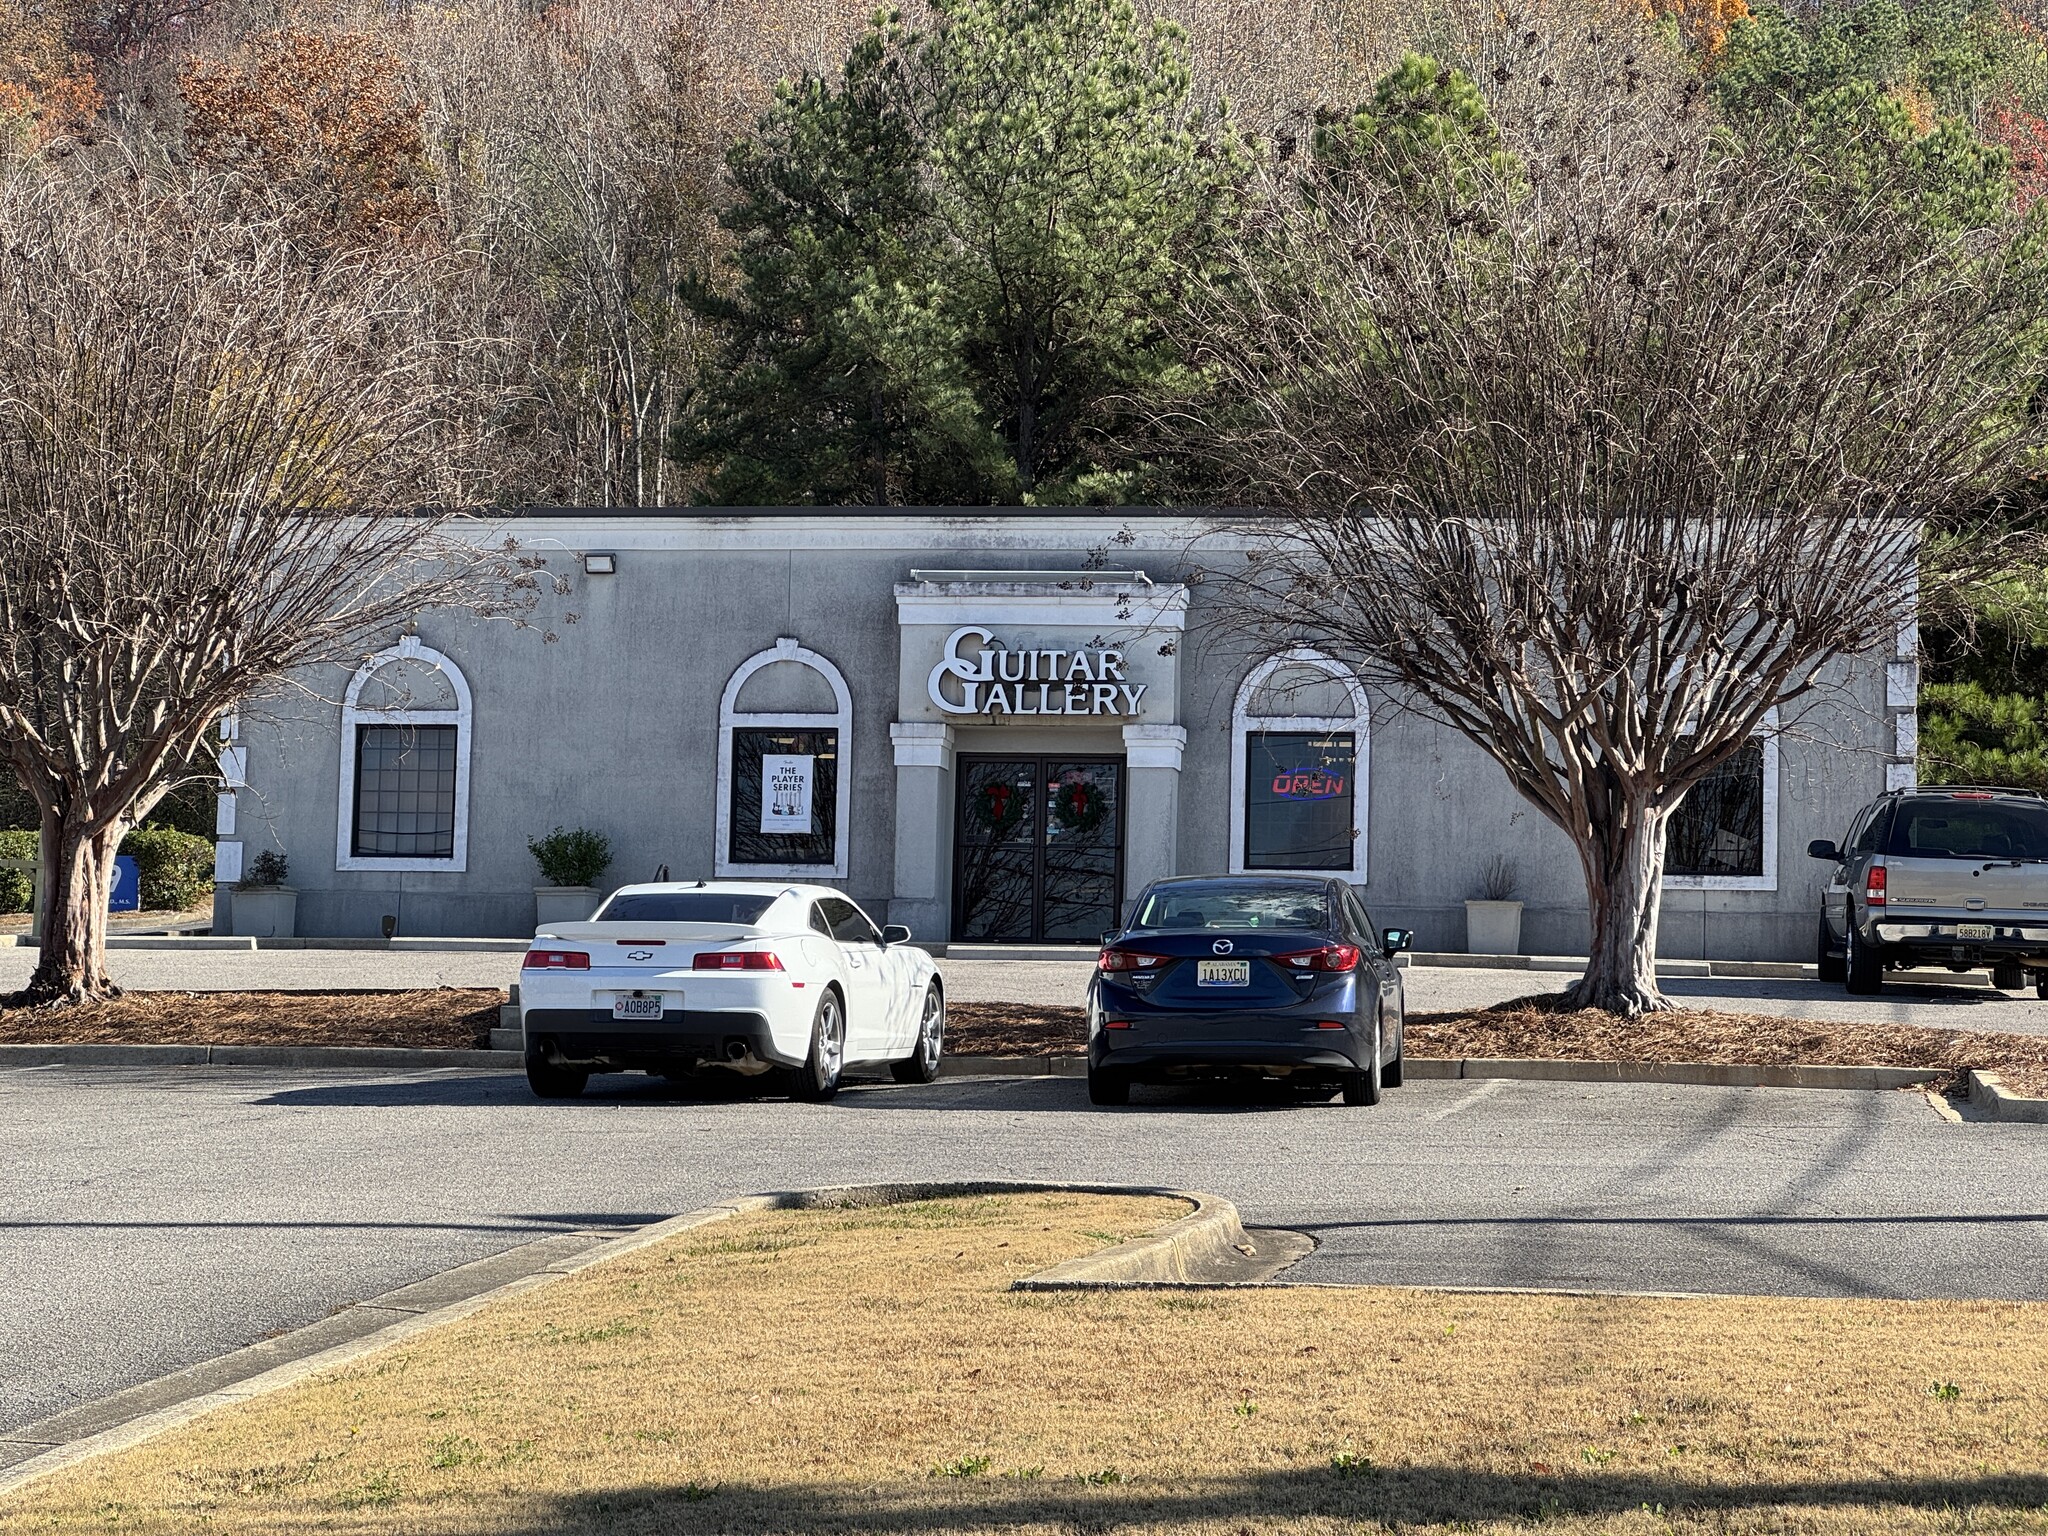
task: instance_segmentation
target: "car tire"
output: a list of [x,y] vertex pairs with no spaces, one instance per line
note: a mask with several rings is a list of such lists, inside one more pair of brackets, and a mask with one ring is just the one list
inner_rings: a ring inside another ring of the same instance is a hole
[[546,1100],[567,1100],[582,1096],[590,1075],[588,1071],[549,1062],[545,1057],[530,1053],[526,1058],[525,1067],[529,1087],[536,1097]]
[[1991,974],[1992,985],[1995,989],[2003,991],[2015,991],[2022,990],[2029,984],[2025,969],[2016,963],[2012,964],[1993,966]]
[[1844,980],[1847,993],[1858,995],[1872,995],[1880,992],[1882,985],[1882,963],[1880,954],[1861,940],[1856,930],[1852,912],[1845,939]]
[[1342,1084],[1342,1100],[1345,1105],[1367,1107],[1378,1105],[1381,1101],[1381,1084],[1380,1073],[1375,1071],[1346,1074]]
[[1130,1097],[1131,1085],[1128,1079],[1092,1069],[1088,1073],[1088,1091],[1091,1104],[1102,1106],[1127,1106]]
[[945,1010],[943,994],[935,983],[928,987],[922,1007],[918,1036],[912,1056],[891,1064],[891,1074],[896,1082],[904,1084],[930,1083],[936,1078],[943,1049]]
[[[1392,1061],[1383,1065],[1379,1077],[1380,1085],[1384,1088],[1398,1088],[1404,1084],[1405,1028],[1397,1035],[1395,1056]],[[1385,1027],[1382,1015],[1381,1022],[1381,1031]]]
[[819,1103],[830,1100],[838,1092],[844,1059],[846,1028],[844,1004],[837,990],[827,988],[821,996],[814,1014],[809,1050],[804,1064],[792,1070],[791,1096],[799,1101]]
[[2048,1000],[2048,972],[2036,972],[2034,984],[2037,997],[2043,1000]]
[[1824,913],[1818,918],[1818,929],[1816,959],[1818,979],[1823,982],[1838,983],[1845,980],[1846,968],[1844,957],[1834,953],[1831,932]]

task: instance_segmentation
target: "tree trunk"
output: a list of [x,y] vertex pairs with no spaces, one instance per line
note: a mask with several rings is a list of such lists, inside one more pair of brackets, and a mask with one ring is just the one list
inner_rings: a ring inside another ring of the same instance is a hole
[[1603,819],[1589,845],[1581,848],[1589,905],[1590,937],[1586,970],[1580,981],[1566,993],[1567,1006],[1577,1009],[1597,1008],[1629,1017],[1672,1007],[1658,988],[1655,970],[1655,946],[1659,919],[1667,811],[1635,802],[1615,807],[1618,813]]
[[46,810],[42,830],[45,863],[40,958],[26,988],[14,1001],[29,1006],[109,998],[120,993],[105,970],[107,914],[122,823],[95,836]]

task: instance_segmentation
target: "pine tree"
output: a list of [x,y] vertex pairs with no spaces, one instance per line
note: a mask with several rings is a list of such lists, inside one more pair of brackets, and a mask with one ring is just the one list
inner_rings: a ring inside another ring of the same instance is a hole
[[754,142],[734,150],[738,287],[728,296],[695,291],[690,301],[729,326],[733,342],[673,442],[677,455],[710,468],[708,499],[725,503],[1067,503],[1128,500],[1145,486],[1144,466],[1124,462],[1117,447],[1147,400],[1180,387],[1187,369],[1161,323],[1231,224],[1249,160],[1226,114],[1194,106],[1185,38],[1170,22],[1141,23],[1128,0],[937,0],[935,27],[915,35],[887,16],[856,45],[838,81],[813,78],[784,87]]

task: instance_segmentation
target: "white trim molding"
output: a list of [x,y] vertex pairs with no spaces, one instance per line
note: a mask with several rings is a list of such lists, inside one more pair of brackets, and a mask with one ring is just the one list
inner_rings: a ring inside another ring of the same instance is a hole
[[[406,635],[393,646],[367,659],[350,680],[342,709],[336,854],[336,871],[428,872],[459,873],[466,871],[473,725],[472,692],[460,668],[446,655],[422,644],[416,636]],[[456,765],[452,856],[444,858],[358,856],[352,852],[357,774],[357,728],[362,725],[449,726],[456,727]],[[364,709],[359,703],[363,688],[379,669],[399,660],[418,662],[442,674],[457,701],[454,709]]]
[[918,766],[949,769],[953,766],[956,738],[954,727],[945,723],[913,722],[892,722],[889,728],[897,767]]
[[1726,891],[1774,891],[1778,889],[1780,772],[1779,715],[1775,707],[1766,712],[1758,732],[1762,747],[1762,873],[1758,875],[1663,875],[1662,888],[1668,890]]
[[[774,646],[749,658],[730,676],[720,700],[717,773],[714,872],[720,878],[846,879],[849,865],[852,764],[852,704],[850,691],[840,670],[826,657],[801,645],[795,637],[779,637]],[[731,859],[733,741],[735,728],[836,730],[837,758],[834,810],[834,857],[831,864],[738,864]],[[744,684],[762,669],[781,662],[792,662],[814,669],[830,686],[837,706],[833,712],[743,713],[735,705]]]
[[[1370,710],[1366,691],[1354,673],[1342,663],[1320,651],[1303,646],[1276,653],[1252,668],[1238,687],[1232,710],[1230,744],[1230,873],[1288,873],[1284,870],[1251,871],[1246,864],[1248,810],[1246,765],[1248,736],[1255,731],[1318,732],[1348,732],[1354,735],[1355,754],[1351,867],[1344,869],[1300,870],[1300,874],[1335,876],[1360,885],[1367,881],[1370,786]],[[1320,672],[1345,687],[1352,707],[1350,716],[1287,716],[1251,714],[1248,709],[1257,690],[1280,670],[1299,666]]]
[[1181,770],[1188,737],[1186,729],[1178,725],[1130,724],[1122,729],[1127,766],[1133,769],[1163,768],[1176,772]]

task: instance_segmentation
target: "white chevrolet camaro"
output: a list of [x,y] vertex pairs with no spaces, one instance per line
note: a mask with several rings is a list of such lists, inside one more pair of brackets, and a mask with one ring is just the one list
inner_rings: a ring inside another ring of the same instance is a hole
[[935,964],[902,927],[877,928],[854,902],[828,887],[776,882],[702,881],[625,886],[612,894],[587,922],[544,924],[522,963],[520,997],[527,1075],[534,1092],[544,1098],[575,1097],[593,1072],[641,1070],[680,1079],[709,1066],[752,1075],[780,1071],[799,1099],[829,1099],[847,1069],[887,1065],[898,1082],[928,1082],[935,1076],[943,1044],[946,1004]]

